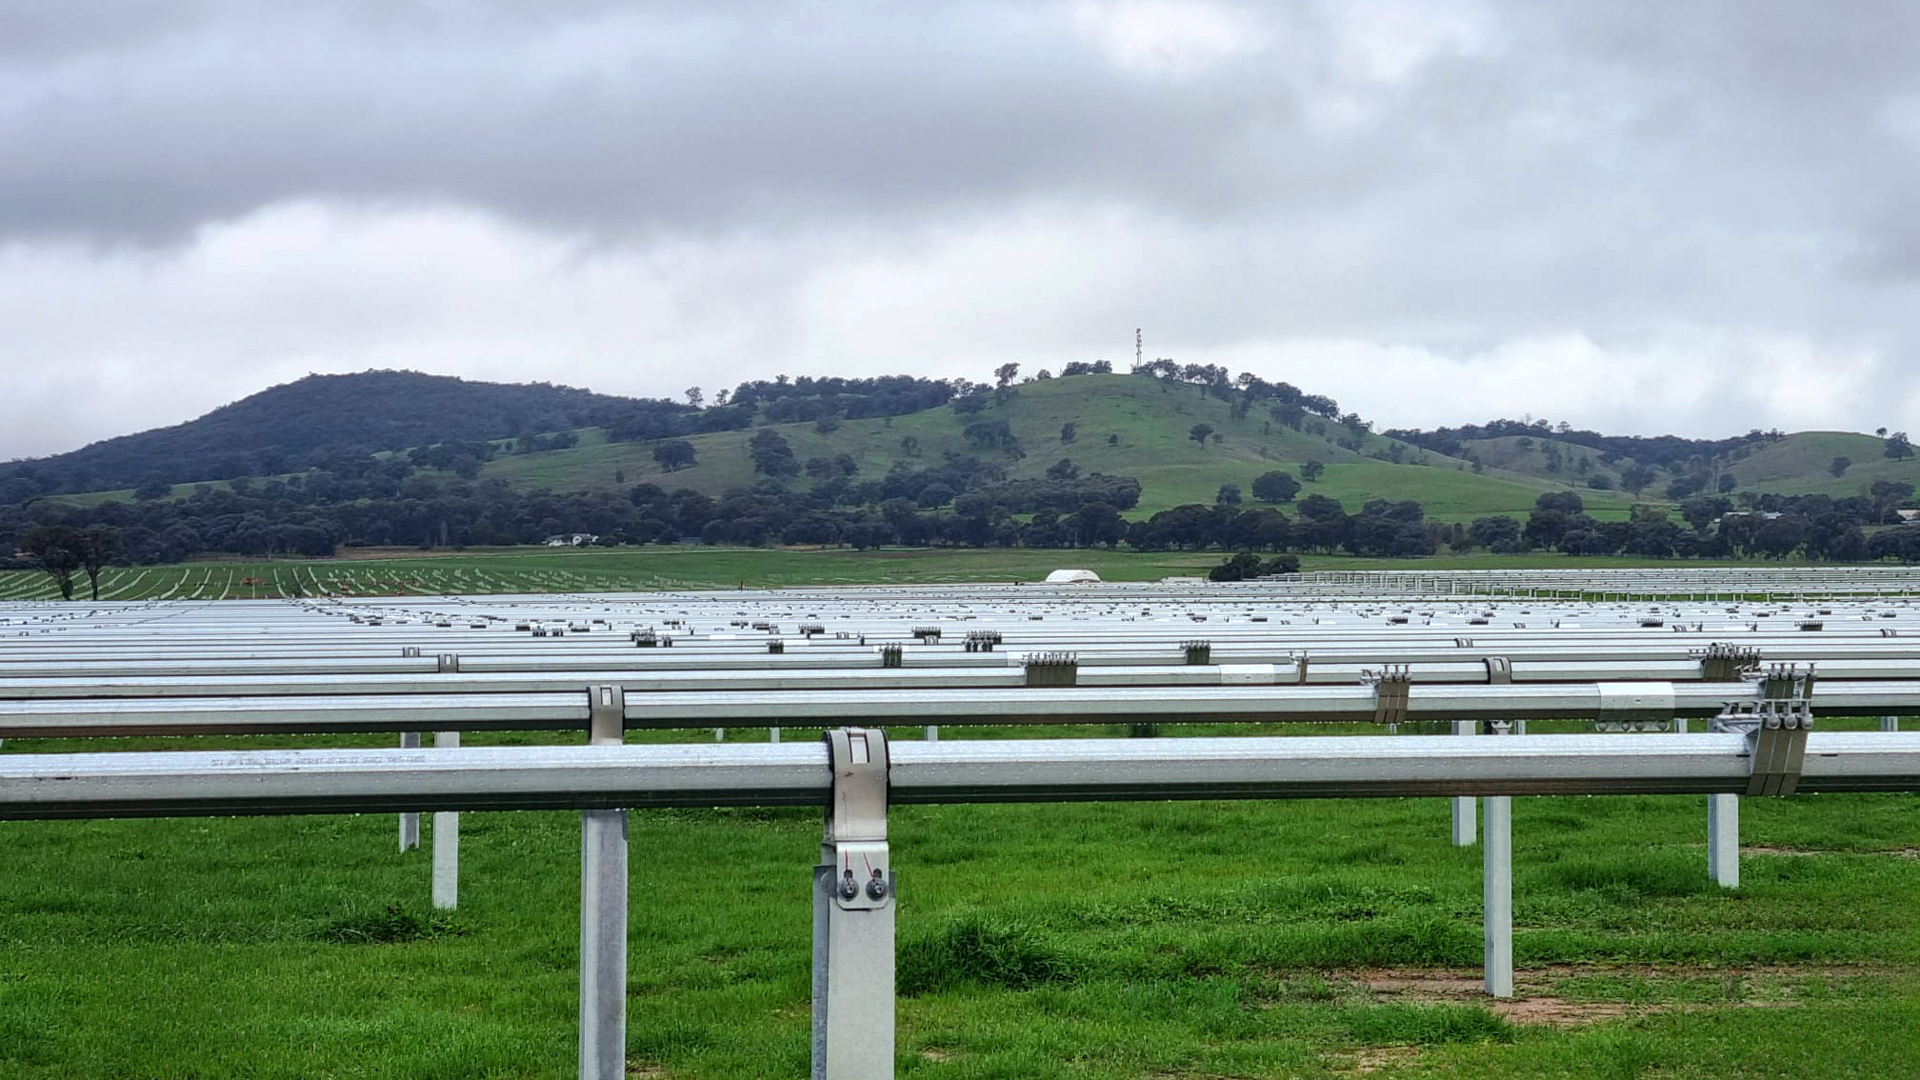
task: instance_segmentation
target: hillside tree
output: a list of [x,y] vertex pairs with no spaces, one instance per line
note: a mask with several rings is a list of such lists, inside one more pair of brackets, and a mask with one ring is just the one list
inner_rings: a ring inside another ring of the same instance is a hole
[[1635,463],[1621,471],[1620,482],[1623,489],[1637,496],[1657,478],[1653,469],[1643,464]]
[[1189,438],[1204,447],[1208,438],[1215,431],[1211,425],[1204,423],[1199,423],[1190,427]]
[[787,440],[778,432],[770,428],[763,428],[750,439],[749,448],[755,472],[776,479],[787,479],[798,475],[801,468]]
[[1284,471],[1274,470],[1262,474],[1253,480],[1251,484],[1252,494],[1261,501],[1272,503],[1292,502],[1302,486],[1294,476]]
[[653,457],[665,472],[672,472],[697,464],[697,450],[688,440],[676,439],[663,441],[654,448]]
[[1320,479],[1324,472],[1325,464],[1316,460],[1311,460],[1302,464],[1300,468],[1300,475],[1302,480],[1309,483],[1316,482]]
[[1827,471],[1835,478],[1843,477],[1852,464],[1851,458],[1846,456],[1835,456],[1831,462]]
[[72,600],[74,591],[74,575],[86,565],[87,537],[81,530],[68,525],[42,525],[29,530],[21,539],[20,549],[29,555],[56,583],[63,599]]

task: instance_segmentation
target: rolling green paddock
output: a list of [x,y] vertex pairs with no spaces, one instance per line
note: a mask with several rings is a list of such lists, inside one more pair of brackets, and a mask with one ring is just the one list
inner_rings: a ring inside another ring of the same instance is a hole
[[[1110,581],[1154,581],[1164,577],[1202,575],[1226,557],[1224,553],[1006,549],[891,549],[859,553],[850,549],[766,549],[648,546],[612,549],[505,548],[386,558],[192,563],[167,566],[109,568],[102,577],[102,600],[284,598],[326,590],[343,595],[419,595],[453,593],[566,593],[956,582],[1037,582],[1053,569],[1085,566]],[[1541,553],[1522,555],[1474,555],[1405,559],[1302,556],[1303,569],[1396,569],[1407,570],[1648,566],[1647,560],[1625,556],[1573,557]],[[0,571],[0,599],[55,599],[58,591],[49,576],[36,571]],[[1666,563],[1673,566],[1788,565],[1795,563],[1687,560]],[[83,578],[76,591],[77,603],[88,598]]]

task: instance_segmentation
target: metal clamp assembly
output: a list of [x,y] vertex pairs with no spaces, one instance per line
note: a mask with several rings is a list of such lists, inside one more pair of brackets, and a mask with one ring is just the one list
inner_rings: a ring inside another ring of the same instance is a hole
[[1382,724],[1398,724],[1406,721],[1410,695],[1410,671],[1407,665],[1388,665],[1377,674],[1369,670],[1362,670],[1362,682],[1373,685],[1375,692],[1375,722]]
[[873,911],[893,902],[893,874],[887,858],[887,735],[867,728],[837,728],[824,735],[833,768],[833,802],[828,808],[828,822],[821,850],[827,858],[834,904],[842,911]]
[[881,730],[857,729],[832,729],[824,733],[833,774],[833,801],[826,820],[827,842],[886,840],[887,782],[889,760],[886,739]]
[[1203,666],[1211,663],[1211,642],[1206,640],[1192,640],[1182,643],[1185,664],[1191,666]]
[[832,767],[833,793],[825,824],[824,851],[829,853],[835,903],[844,910],[872,910],[892,902],[892,883],[888,859],[886,811],[889,755],[884,734],[878,730],[838,729],[825,732]]
[[1026,655],[1024,662],[1026,685],[1030,687],[1071,687],[1077,685],[1077,655],[1070,652],[1046,652]]
[[1745,794],[1752,796],[1790,795],[1794,793],[1803,768],[1807,737],[1814,723],[1809,702],[1803,698],[1754,702],[1731,702],[1712,720],[1712,730],[1747,735],[1751,765],[1750,781]]
[[1700,661],[1703,681],[1728,682],[1739,681],[1760,665],[1760,654],[1756,648],[1737,646],[1731,643],[1715,642],[1702,649],[1691,651],[1689,655]]
[[1511,663],[1509,658],[1491,656],[1483,658],[1487,671],[1487,683],[1491,685],[1511,685],[1513,681]]
[[1762,699],[1772,701],[1795,700],[1809,700],[1816,680],[1815,665],[1810,663],[1803,674],[1796,664],[1776,664],[1769,666],[1759,680],[1759,695]]
[[886,739],[878,729],[838,729],[825,732],[831,768],[832,794],[826,815],[822,860],[814,872],[813,1036],[812,1075],[817,1080],[861,1080],[892,1076],[895,1050],[895,880],[890,870],[886,825],[889,758]]

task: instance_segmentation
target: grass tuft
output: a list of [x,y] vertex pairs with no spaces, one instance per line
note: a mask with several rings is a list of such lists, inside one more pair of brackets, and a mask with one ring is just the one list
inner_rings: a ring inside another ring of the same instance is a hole
[[380,911],[354,911],[328,922],[313,935],[316,939],[327,943],[353,945],[397,944],[459,935],[463,932],[450,917],[438,913],[423,917],[390,903]]
[[1583,858],[1562,861],[1547,868],[1546,873],[1558,886],[1569,889],[1601,891],[1624,899],[1669,898],[1699,895],[1712,891],[1713,887],[1696,860],[1684,860],[1669,856],[1651,854],[1631,857]]
[[1480,1006],[1384,1004],[1340,1009],[1338,1022],[1348,1036],[1366,1045],[1434,1045],[1481,1042],[1512,1042],[1514,1030],[1505,1019]]
[[952,920],[937,932],[903,942],[897,952],[897,989],[903,995],[916,996],[966,985],[992,986],[1024,991],[1048,983],[1071,981],[1081,968],[1041,930],[1023,921],[969,912]]

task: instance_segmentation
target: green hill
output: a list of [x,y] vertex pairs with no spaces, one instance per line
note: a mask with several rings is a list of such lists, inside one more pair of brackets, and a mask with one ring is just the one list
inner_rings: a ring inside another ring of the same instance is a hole
[[[1744,488],[1788,494],[1827,494],[1837,497],[1864,493],[1872,481],[1884,479],[1920,485],[1920,458],[1890,459],[1884,456],[1885,441],[1870,435],[1841,432],[1801,432],[1755,450],[1743,459],[1732,462],[1729,469]],[[1840,477],[1834,477],[1828,468],[1836,457],[1849,457],[1852,463]]]
[[[1531,433],[1427,443],[1459,456],[1404,441],[1421,433],[1375,434],[1309,415],[1290,428],[1259,406],[1238,417],[1231,402],[1199,385],[1129,374],[1086,374],[1021,383],[970,416],[951,406],[891,405],[892,416],[877,398],[832,397],[850,389],[844,379],[745,384],[760,401],[732,407],[732,425],[794,413],[809,401],[863,404],[837,423],[794,422],[688,434],[698,464],[668,473],[653,460],[659,439],[622,441],[612,435],[724,427],[719,410],[604,396],[562,387],[497,385],[398,372],[311,378],[254,395],[187,425],[119,438],[61,458],[15,463],[14,488],[73,492],[55,497],[79,505],[132,497],[126,486],[86,492],[70,483],[75,476],[166,475],[175,498],[238,475],[257,487],[340,455],[386,460],[430,438],[472,446],[492,440],[504,449],[478,473],[524,490],[599,491],[647,482],[716,495],[757,482],[747,443],[760,430],[778,431],[798,460],[849,457],[859,469],[855,480],[877,480],[893,468],[935,465],[948,453],[974,455],[1001,465],[1011,479],[1039,478],[1064,457],[1081,472],[1135,477],[1143,486],[1136,517],[1181,504],[1213,502],[1221,484],[1238,484],[1249,504],[1253,478],[1274,468],[1298,475],[1305,461],[1323,463],[1324,476],[1302,494],[1324,493],[1355,509],[1370,499],[1419,500],[1439,520],[1526,513],[1543,490],[1575,489],[1598,518],[1623,518],[1634,499],[1621,490],[1623,475],[1644,463],[1581,443],[1542,425]],[[1662,500],[1669,482],[1686,471],[1763,493],[1855,495],[1877,478],[1920,483],[1920,460],[1887,460],[1880,438],[1832,431],[1763,437],[1758,434],[1715,444],[1663,438],[1610,442],[1666,456],[1642,496]],[[1005,424],[1006,439],[969,441],[968,427]],[[902,377],[887,393],[944,390],[944,385]],[[775,401],[769,390],[800,389],[812,398]],[[1690,445],[1729,450],[1706,457],[1681,458]],[[1828,468],[1841,455],[1856,463],[1837,479]],[[525,452],[529,443],[573,443],[565,449]],[[56,463],[69,469],[59,487],[45,481]],[[1213,429],[1204,444],[1189,437],[1197,423]],[[450,482],[454,475],[425,468],[427,477]],[[233,473],[236,462],[256,465],[250,473]],[[19,480],[38,469],[38,487]]]
[[0,483],[28,482],[31,494],[70,494],[130,489],[145,480],[175,484],[276,474],[305,469],[331,455],[363,455],[443,442],[479,440],[604,423],[637,409],[682,413],[688,406],[609,396],[547,383],[498,384],[404,371],[371,371],[345,375],[313,375],[248,396],[186,423],[104,440],[68,453],[0,465]]
[[[1787,495],[1824,494],[1836,497],[1863,494],[1873,481],[1883,479],[1920,485],[1920,457],[1895,460],[1884,456],[1885,440],[1859,433],[1814,431],[1793,434],[1736,448],[1704,463],[1710,476],[1731,475],[1738,490]],[[1618,490],[1625,470],[1637,463],[1631,457],[1611,457],[1591,447],[1548,436],[1502,436],[1465,442],[1466,452],[1491,470],[1564,483],[1582,490],[1593,477],[1603,477]],[[1645,489],[1648,496],[1658,497],[1675,475],[1669,470],[1656,470],[1656,480]],[[1838,456],[1850,459],[1850,466],[1837,478],[1829,468]]]
[[[1144,487],[1136,516],[1186,503],[1212,503],[1222,483],[1238,483],[1249,501],[1251,480],[1276,468],[1299,475],[1299,465],[1312,459],[1327,466],[1323,478],[1304,492],[1326,494],[1355,509],[1371,498],[1419,500],[1434,517],[1452,520],[1529,510],[1540,493],[1569,486],[1552,480],[1494,469],[1475,474],[1467,462],[1401,445],[1402,464],[1377,458],[1401,444],[1374,434],[1360,435],[1357,453],[1332,441],[1353,436],[1344,426],[1315,420],[1298,432],[1255,412],[1236,419],[1230,405],[1193,387],[1138,375],[1077,375],[1020,384],[1012,396],[971,417],[943,407],[897,417],[845,421],[827,434],[808,424],[772,425],[788,440],[798,461],[847,454],[859,465],[859,478],[878,478],[900,461],[912,465],[939,461],[944,452],[974,454],[1003,462],[1011,478],[1036,478],[1064,457],[1082,471],[1136,477]],[[746,445],[757,429],[691,435],[699,463],[667,474],[653,459],[654,442],[609,442],[599,429],[580,430],[578,445],[570,449],[497,458],[481,473],[519,486],[588,489],[646,482],[715,494],[756,481]],[[1020,456],[971,444],[964,433],[969,422],[1004,421],[1017,441]],[[1617,493],[1589,492],[1588,502],[1598,517],[1623,516],[1632,500]],[[1195,424],[1207,424],[1220,437],[1203,445],[1189,437]],[[1061,428],[1074,423],[1074,441],[1063,443]],[[1326,428],[1325,436],[1310,433],[1313,422]]]

